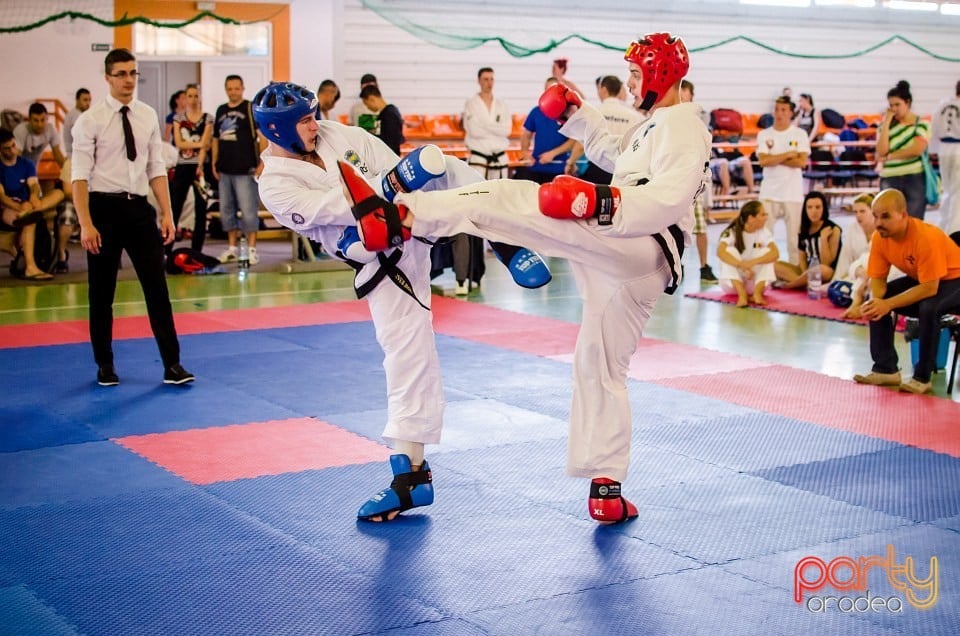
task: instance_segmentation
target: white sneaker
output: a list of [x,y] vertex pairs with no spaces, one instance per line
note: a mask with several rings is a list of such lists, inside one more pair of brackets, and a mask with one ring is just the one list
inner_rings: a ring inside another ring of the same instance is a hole
[[460,296],[464,296],[468,295],[469,291],[468,286],[466,282],[462,283],[457,283],[455,291],[455,295]]
[[236,246],[230,246],[219,255],[218,259],[220,263],[226,263],[236,261],[238,257],[238,251]]
[[252,247],[249,250],[249,261],[251,265],[257,265],[259,262],[259,257],[256,248]]

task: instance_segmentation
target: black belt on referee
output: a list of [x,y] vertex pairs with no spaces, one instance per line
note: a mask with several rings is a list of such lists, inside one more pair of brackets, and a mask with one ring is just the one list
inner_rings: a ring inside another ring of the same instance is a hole
[[89,193],[91,196],[95,196],[113,199],[119,199],[137,201],[146,200],[147,196],[124,192],[112,193],[94,191]]

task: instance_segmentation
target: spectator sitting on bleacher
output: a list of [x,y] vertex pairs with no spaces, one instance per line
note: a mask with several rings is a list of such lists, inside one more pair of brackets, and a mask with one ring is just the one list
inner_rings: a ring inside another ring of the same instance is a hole
[[[550,182],[558,175],[564,173],[570,151],[576,142],[558,132],[561,126],[558,120],[545,116],[538,106],[534,106],[526,118],[521,136],[520,147],[525,165],[518,168],[514,174],[514,178],[530,180],[541,184]],[[545,89],[557,83],[556,78],[550,77],[545,83]],[[531,151],[531,141],[534,146]]]
[[85,88],[79,88],[75,94],[75,107],[68,112],[64,118],[63,133],[63,143],[64,153],[68,159],[72,151],[72,128],[78,117],[84,112],[90,108],[92,99],[90,91]]
[[44,212],[54,209],[64,196],[58,189],[41,197],[34,164],[19,154],[17,144],[12,133],[5,129],[0,129],[0,215],[0,229],[19,233],[18,245],[24,256],[25,267],[24,278],[32,280],[50,280],[53,276],[38,267],[34,257],[34,245],[36,238],[37,221],[43,218]]
[[807,133],[810,142],[813,142],[819,132],[821,125],[821,118],[820,114],[814,106],[814,100],[810,94],[803,93],[799,96],[796,113],[793,119],[793,124]]
[[[835,272],[842,241],[842,229],[835,223],[829,219],[828,203],[824,194],[817,191],[810,191],[803,200],[803,216],[800,229],[796,239],[796,244],[800,254],[800,265],[789,262],[779,261],[774,265],[779,287],[787,289],[806,289],[809,263],[815,255],[820,263],[821,281],[825,283],[831,281]],[[788,245],[794,238],[788,237]]]
[[[366,106],[362,100],[361,100],[352,105],[349,115],[349,124],[357,126],[362,115],[374,115]],[[363,74],[360,80],[360,91],[369,86],[379,87],[377,78],[372,74]]]
[[[42,103],[36,102],[29,107],[27,120],[19,124],[14,131],[14,136],[21,149],[23,157],[31,161],[39,173],[41,159],[44,151],[49,147],[59,170],[63,169],[66,159],[61,149],[61,136],[54,125],[49,119],[46,107]],[[76,214],[72,206],[61,206],[55,218],[48,220],[52,227],[56,227],[56,242],[57,258],[53,268],[55,273],[65,273],[67,269],[67,245],[77,225]],[[60,192],[59,201],[64,199],[63,185],[59,178],[43,180],[39,182],[41,191],[52,195],[56,192]]]
[[360,97],[367,109],[374,114],[361,116],[360,126],[381,139],[396,155],[401,155],[401,146],[405,141],[403,130],[404,121],[400,112],[396,106],[385,101],[378,87],[370,85],[365,87],[361,90]]
[[757,138],[757,158],[764,171],[759,196],[768,214],[768,227],[773,233],[777,218],[785,219],[789,262],[800,265],[800,258],[794,238],[800,230],[804,192],[802,171],[807,164],[810,149],[809,138],[802,130],[791,124],[795,106],[789,97],[783,96],[776,100],[773,125],[759,132]]

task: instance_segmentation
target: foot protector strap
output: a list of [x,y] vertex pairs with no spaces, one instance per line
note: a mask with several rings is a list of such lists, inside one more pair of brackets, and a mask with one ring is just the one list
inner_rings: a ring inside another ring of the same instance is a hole
[[618,523],[638,516],[637,508],[621,495],[621,486],[620,482],[605,478],[597,478],[592,480],[588,504],[590,516],[595,520],[606,523]]
[[403,512],[412,508],[433,504],[434,497],[432,483],[432,474],[428,464],[424,462],[419,471],[413,471],[409,459],[406,455],[398,454],[390,457],[394,478],[389,487],[370,498],[358,511],[357,518],[363,520],[370,520],[374,517],[380,517],[380,521],[387,521],[391,512]]

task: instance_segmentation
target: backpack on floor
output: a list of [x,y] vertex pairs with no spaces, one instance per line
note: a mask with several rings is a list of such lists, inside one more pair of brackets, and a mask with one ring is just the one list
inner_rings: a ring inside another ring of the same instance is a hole
[[222,264],[215,258],[193,249],[184,247],[173,250],[166,260],[166,271],[171,275],[182,274],[202,275],[209,274],[222,274],[227,272]]

